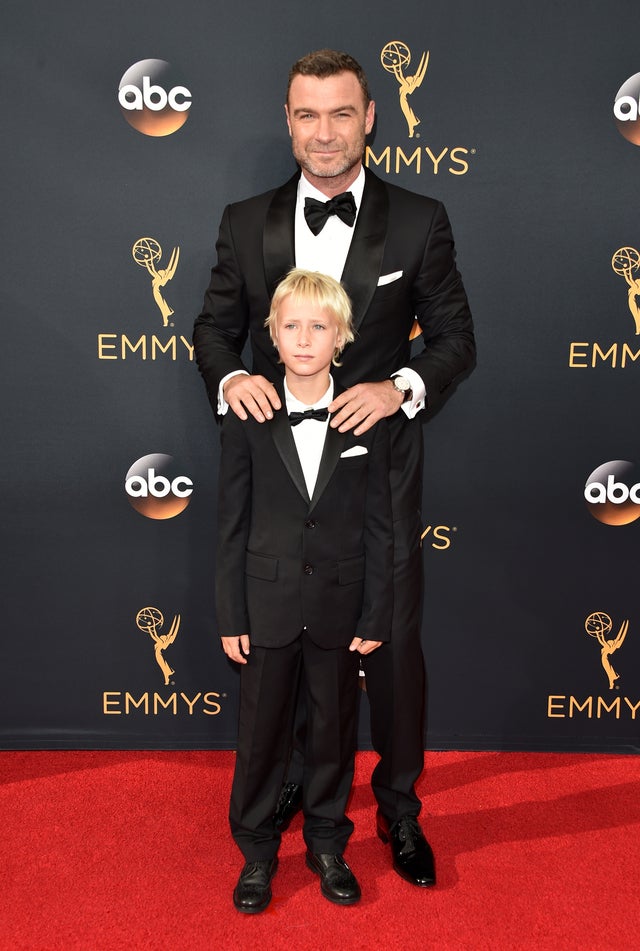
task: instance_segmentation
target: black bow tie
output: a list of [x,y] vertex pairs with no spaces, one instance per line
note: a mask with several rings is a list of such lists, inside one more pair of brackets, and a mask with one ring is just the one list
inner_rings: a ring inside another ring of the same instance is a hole
[[304,420],[311,419],[321,421],[326,421],[328,417],[328,409],[326,408],[314,409],[308,409],[303,412],[296,412],[296,411],[289,413],[289,419],[291,426],[295,426]]
[[305,199],[304,213],[308,226],[314,235],[318,235],[324,227],[329,216],[334,214],[350,227],[354,225],[356,214],[356,204],[351,192],[344,192],[325,202],[309,197]]

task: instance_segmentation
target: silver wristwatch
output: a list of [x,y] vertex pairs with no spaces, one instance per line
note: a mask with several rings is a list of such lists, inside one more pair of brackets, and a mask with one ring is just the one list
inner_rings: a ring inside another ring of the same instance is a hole
[[391,379],[394,386],[403,396],[402,402],[405,403],[411,401],[413,397],[411,382],[401,375],[395,375],[391,377]]

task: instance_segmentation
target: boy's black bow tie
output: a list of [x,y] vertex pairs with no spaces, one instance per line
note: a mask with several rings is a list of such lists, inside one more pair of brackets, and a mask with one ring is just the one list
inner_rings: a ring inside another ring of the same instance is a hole
[[314,409],[308,409],[303,412],[296,412],[296,411],[289,413],[289,420],[291,425],[294,426],[307,419],[312,419],[320,421],[326,421],[328,417],[328,409],[326,408]]
[[314,235],[318,235],[324,227],[329,216],[334,214],[350,227],[354,225],[356,214],[356,204],[351,192],[344,192],[324,202],[308,197],[305,200],[304,214],[308,225]]

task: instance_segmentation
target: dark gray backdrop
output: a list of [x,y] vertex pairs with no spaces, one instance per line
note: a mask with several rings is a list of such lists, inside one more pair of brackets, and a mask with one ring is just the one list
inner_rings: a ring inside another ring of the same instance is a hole
[[[588,512],[582,493],[591,471],[613,459],[638,460],[636,363],[591,358],[594,346],[638,349],[623,276],[611,270],[612,253],[621,246],[640,248],[638,217],[640,150],[617,132],[612,111],[616,91],[640,69],[637,4],[594,2],[366,2],[305,4],[157,0],[153,3],[3,0],[0,44],[4,108],[2,164],[2,470],[3,534],[0,743],[3,748],[230,748],[235,744],[237,676],[217,646],[213,593],[217,435],[204,390],[187,348],[213,259],[218,224],[224,205],[280,183],[294,171],[282,106],[288,68],[300,55],[322,45],[347,49],[362,62],[379,108],[369,164],[394,182],[444,200],[453,224],[460,264],[477,324],[479,368],[425,430],[424,555],[426,587],[424,637],[430,687],[427,744],[431,748],[637,750],[640,642],[637,542],[640,522],[617,527],[601,523]],[[120,79],[130,66],[149,57],[168,61],[190,91],[193,100],[185,126],[165,138],[143,135],[126,123],[116,97]],[[173,474],[190,477],[195,487],[187,509],[172,519],[151,520],[132,508],[124,490],[125,475],[137,460],[151,452],[173,456]],[[399,106],[397,81],[380,63],[382,47],[397,39],[411,49],[410,75],[427,49],[431,59],[423,82],[409,99],[421,122],[411,139]],[[162,292],[173,308],[172,327],[163,328],[148,274],[132,258],[132,245],[144,236],[159,242],[163,269],[179,246],[179,267]],[[628,620],[627,637],[610,659],[620,677],[610,689],[597,639],[584,630],[593,612],[608,614],[614,636]],[[163,613],[154,633],[165,636],[179,614],[178,636],[163,652],[173,671],[166,686],[149,631],[139,630],[135,616],[148,605]],[[360,742],[368,743],[365,700]],[[161,351],[174,336],[177,351]]]

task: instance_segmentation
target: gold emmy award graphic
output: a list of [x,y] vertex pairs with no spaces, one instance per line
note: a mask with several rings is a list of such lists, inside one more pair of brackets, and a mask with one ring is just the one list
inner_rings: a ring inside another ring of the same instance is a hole
[[381,62],[384,69],[394,75],[399,85],[399,94],[400,106],[408,125],[409,137],[413,137],[415,128],[420,122],[413,111],[408,101],[408,97],[421,85],[427,69],[429,58],[429,52],[423,52],[417,71],[411,76],[404,76],[403,67],[409,67],[411,60],[411,53],[409,47],[401,41],[391,41],[385,45],[380,54]]
[[158,241],[149,237],[144,237],[137,240],[132,247],[132,255],[135,262],[140,266],[145,268],[152,277],[152,287],[154,299],[162,315],[164,328],[168,326],[169,318],[174,312],[162,295],[160,291],[173,277],[177,268],[180,251],[179,247],[174,248],[167,268],[161,269],[156,268],[156,264],[162,258],[162,249]]
[[626,636],[630,621],[624,620],[616,637],[607,639],[606,635],[612,631],[612,620],[609,615],[597,611],[588,616],[585,622],[585,629],[588,635],[597,639],[601,647],[601,662],[609,681],[609,688],[613,690],[615,682],[619,677],[611,663],[610,658],[613,653],[620,648]]
[[163,673],[165,686],[169,684],[169,677],[175,673],[164,658],[163,653],[175,640],[180,626],[180,615],[176,615],[167,634],[162,635],[157,632],[164,625],[164,617],[159,609],[149,606],[140,610],[136,616],[136,624],[141,631],[148,633],[154,642],[155,659]]
[[622,247],[615,252],[612,258],[612,268],[616,274],[623,276],[629,287],[628,296],[628,305],[635,324],[635,331],[636,335],[640,334],[640,307],[639,303],[640,293],[640,277],[632,277],[640,271],[640,253],[632,247]]

